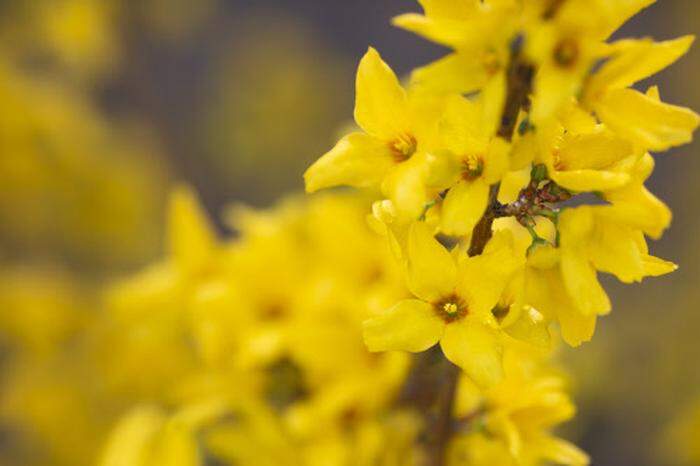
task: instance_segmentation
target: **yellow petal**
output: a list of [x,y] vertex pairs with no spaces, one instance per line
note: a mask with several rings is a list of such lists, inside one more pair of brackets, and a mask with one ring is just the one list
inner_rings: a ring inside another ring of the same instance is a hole
[[499,382],[503,378],[502,355],[502,349],[497,331],[466,318],[447,325],[440,343],[446,358],[463,369],[467,375],[478,385],[483,388],[490,387]]
[[426,301],[435,302],[453,293],[455,288],[457,272],[455,262],[450,254],[434,237],[428,226],[422,222],[414,222],[411,226],[408,239],[408,287],[414,295]]
[[535,91],[532,104],[531,118],[535,125],[538,125],[550,118],[557,113],[566,105],[570,102],[571,98],[576,95],[580,88],[584,69],[575,72],[568,70],[563,70],[558,67],[551,64],[545,63],[537,73],[535,77],[533,86]]
[[461,161],[452,152],[445,150],[437,150],[426,155],[426,182],[428,186],[443,190],[449,188],[461,179]]
[[588,316],[604,314],[608,313],[611,309],[611,304],[607,295],[597,279],[596,271],[585,255],[581,251],[564,250],[561,255],[561,262],[562,274],[566,288],[577,311]]
[[559,160],[564,170],[595,169],[605,169],[633,154],[633,147],[629,142],[617,136],[610,131],[599,130],[592,133],[575,135],[566,137],[558,152]]
[[148,459],[154,440],[167,420],[165,416],[158,408],[146,406],[135,409],[124,417],[111,432],[99,463],[100,466],[148,466]]
[[563,306],[558,309],[557,316],[560,326],[562,338],[567,344],[573,347],[579,346],[583,343],[591,340],[595,330],[597,315],[584,315],[572,306]]
[[586,206],[572,209],[564,209],[560,215],[559,226],[561,237],[561,244],[563,249],[574,248],[579,247],[587,243],[595,225],[595,211],[593,207],[584,207]]
[[532,307],[526,306],[522,311],[518,319],[503,330],[507,333],[515,338],[537,346],[546,347],[550,344],[551,338],[548,327],[548,323],[542,314]]
[[563,287],[558,269],[539,269],[527,266],[525,270],[525,283],[524,292],[525,296],[524,301],[534,308],[544,316],[546,320],[551,321],[557,319],[557,311],[568,298]]
[[508,172],[510,168],[510,157],[511,145],[500,137],[496,137],[491,142],[488,151],[485,156],[484,163],[483,180],[488,184],[493,184],[499,182]]
[[389,170],[395,164],[391,151],[386,143],[373,137],[360,133],[353,133],[340,140],[334,148],[319,159],[305,172],[304,176],[307,192],[313,192],[325,188],[342,185],[358,187],[365,187],[378,186]]
[[431,200],[426,184],[428,167],[425,154],[416,154],[406,161],[394,166],[387,174],[381,186],[382,191],[394,204],[398,216],[407,219],[417,219],[423,211],[425,204]]
[[475,13],[476,8],[480,6],[480,0],[465,0],[457,2],[453,0],[418,0],[423,9],[426,16],[438,18],[467,19]]
[[653,256],[649,255],[648,245],[644,236],[641,232],[637,232],[636,238],[637,248],[640,254],[643,265],[644,272],[644,276],[661,276],[672,272],[678,269],[678,266],[672,262]]
[[640,252],[638,248],[634,234],[630,229],[610,222],[600,222],[595,237],[590,246],[590,257],[593,264],[599,271],[614,274],[621,282],[629,283],[642,280],[644,276],[644,266]]
[[453,48],[460,44],[465,43],[471,36],[467,27],[464,21],[460,21],[453,17],[432,18],[422,15],[414,13],[406,13],[393,18],[392,24],[398,27],[414,33],[434,42]]
[[416,69],[411,74],[411,84],[437,93],[470,93],[482,87],[488,79],[488,75],[484,66],[472,57],[466,54],[455,52],[427,65]]
[[657,0],[566,0],[557,15],[557,21],[563,24],[575,24],[595,34],[596,37],[602,40],[606,39],[629,19],[648,6],[652,4]]
[[541,454],[543,458],[558,464],[570,466],[585,466],[589,464],[590,460],[587,454],[577,447],[569,442],[549,435],[542,435],[533,440],[533,448],[536,448]]
[[488,205],[489,190],[489,186],[481,180],[478,179],[472,182],[461,181],[451,188],[444,199],[441,218],[441,229],[445,234],[459,236],[470,234],[483,215]]
[[567,189],[576,192],[585,192],[608,191],[618,189],[629,183],[630,179],[629,174],[604,170],[581,169],[577,170],[557,171],[552,172],[552,177],[558,184]]
[[174,419],[167,424],[153,451],[151,459],[152,463],[164,466],[200,466],[200,453],[196,432]]
[[611,45],[618,52],[597,71],[589,82],[587,92],[594,94],[601,89],[626,88],[644,79],[657,73],[670,65],[686,54],[694,40],[694,36],[685,36],[678,39],[660,42],[655,42],[649,39],[641,39],[621,40]]
[[[472,315],[481,317],[485,322],[493,320],[492,310],[498,302],[509,280],[522,265],[522,259],[514,254],[513,249],[503,241],[500,247],[485,250],[481,255],[464,259],[459,263],[458,272],[458,294],[466,301]],[[499,242],[500,235],[496,235],[492,241]]]
[[490,135],[486,135],[482,129],[482,108],[479,103],[459,96],[453,96],[447,100],[444,114],[439,126],[441,139],[445,147],[457,155],[482,153],[486,151]]
[[424,351],[436,344],[443,334],[445,323],[436,313],[431,305],[419,300],[412,299],[399,302],[385,314],[366,320],[363,324],[363,334],[365,343],[371,352],[399,350],[414,352]]
[[378,52],[371,47],[361,60],[356,77],[356,89],[355,120],[367,133],[380,139],[389,140],[406,130],[408,111],[406,94],[393,71],[381,58]]
[[660,276],[665,275],[674,271],[678,269],[678,267],[675,263],[661,259],[657,257],[649,255],[644,255],[642,260],[643,260],[644,271],[645,275],[650,276]]
[[168,242],[171,254],[180,268],[187,271],[195,271],[205,266],[210,259],[216,247],[216,235],[208,220],[205,212],[193,191],[185,187],[179,187],[172,193],[169,208]]
[[664,151],[676,146],[686,144],[692,140],[692,134],[700,122],[700,118],[696,113],[689,109],[664,103],[632,89],[618,89],[606,93],[595,106],[596,113],[603,122],[614,131],[638,145],[646,149],[656,151]]
[[671,209],[643,186],[637,184],[621,190],[605,193],[605,198],[612,203],[615,210],[615,214],[620,221],[631,227],[638,228],[654,239],[658,239],[669,226],[672,218]]

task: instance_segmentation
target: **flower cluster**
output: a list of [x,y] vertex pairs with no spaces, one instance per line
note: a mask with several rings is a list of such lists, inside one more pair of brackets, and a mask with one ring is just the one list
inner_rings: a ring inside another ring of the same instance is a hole
[[406,88],[374,49],[369,50],[360,63],[357,75],[355,119],[361,130],[348,135],[307,170],[305,177],[308,192],[340,184],[370,189],[382,196],[374,205],[372,223],[388,237],[402,267],[413,299],[404,300],[364,323],[364,338],[371,351],[404,350],[420,353],[439,342],[445,356],[484,388],[502,379],[502,336],[540,342],[550,323],[558,322],[563,339],[573,347],[591,339],[598,316],[609,313],[612,306],[596,275],[608,272],[627,284],[670,272],[677,266],[649,254],[645,237],[658,238],[671,222],[670,210],[643,185],[655,167],[652,154],[689,142],[700,118],[691,110],[662,102],[656,86],[642,92],[631,87],[677,60],[692,44],[691,36],[658,43],[646,38],[606,41],[615,30],[651,1],[477,1],[423,0],[424,14],[406,14],[395,18],[395,24],[454,50],[447,57],[414,71]]
[[[287,198],[266,211],[237,206],[226,211],[222,223],[233,235],[222,237],[189,187],[174,188],[167,210],[166,256],[137,273],[102,287],[77,285],[69,273],[0,266],[0,344],[3,348],[0,425],[10,441],[0,457],[1,464],[136,466],[494,466],[587,465],[589,456],[554,431],[575,415],[568,378],[555,357],[563,342],[575,347],[593,338],[597,317],[609,313],[612,305],[598,278],[608,273],[626,284],[672,272],[675,264],[650,255],[646,238],[658,239],[671,222],[671,211],[645,187],[658,153],[689,142],[700,118],[688,109],[662,102],[656,86],[640,92],[637,84],[679,59],[692,44],[690,36],[658,43],[648,38],[610,41],[611,33],[654,0],[419,0],[424,11],[395,17],[395,24],[452,50],[446,57],[413,71],[404,85],[373,48],[362,59],[357,73],[355,119],[358,127],[310,167],[304,176],[308,192],[344,185],[361,189]],[[90,139],[69,137],[95,117],[89,110],[69,122],[39,104],[28,110],[15,98],[23,88],[3,87],[13,115],[0,115],[23,155],[34,154],[34,133],[46,134],[57,154],[81,154],[112,136],[100,123]],[[695,410],[672,432],[672,445],[688,445],[698,429]],[[81,170],[54,175],[45,169],[47,199],[56,182],[72,184]],[[132,215],[116,215],[108,220],[133,231]],[[14,82],[12,69],[0,67],[0,81]],[[104,67],[87,43],[80,53]],[[24,164],[10,158],[2,165],[20,172]],[[72,51],[72,35],[58,48]],[[13,218],[0,201],[0,217]],[[129,236],[111,225],[106,233]],[[59,14],[49,24],[70,22]],[[7,186],[23,192],[19,182]]]
[[[249,465],[269,464],[310,465],[422,465],[426,458],[420,440],[426,425],[414,408],[429,387],[411,382],[410,359],[401,351],[377,354],[366,351],[362,337],[362,320],[410,294],[401,281],[401,270],[384,241],[367,226],[365,216],[370,201],[345,193],[290,200],[270,211],[259,212],[235,207],[227,217],[240,236],[232,241],[219,241],[192,193],[183,188],[172,195],[169,226],[170,257],[108,290],[102,334],[91,349],[102,368],[101,383],[109,387],[108,400],[124,399],[130,407],[111,432],[102,455],[102,465],[201,465],[204,457],[224,464]],[[548,351],[509,339],[505,342],[503,380],[484,392],[467,377],[461,377],[455,387],[453,414],[457,427],[444,461],[452,465],[537,464],[548,459],[569,464],[585,464],[586,455],[549,432],[552,427],[573,417],[574,408],[566,392],[566,379],[550,361]],[[171,358],[166,365],[160,355]]]

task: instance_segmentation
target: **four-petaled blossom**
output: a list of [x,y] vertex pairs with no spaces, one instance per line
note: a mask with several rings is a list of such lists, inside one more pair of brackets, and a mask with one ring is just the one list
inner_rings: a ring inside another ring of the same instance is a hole
[[458,236],[468,235],[485,212],[488,202],[490,185],[499,182],[510,167],[509,151],[511,146],[503,139],[495,135],[500,117],[502,98],[493,92],[473,102],[458,95],[448,99],[443,117],[440,122],[440,132],[442,144],[445,150],[429,155],[429,180],[441,189],[449,189],[443,202],[441,216],[441,230],[446,234]]
[[375,49],[370,48],[361,61],[357,72],[356,89],[355,120],[364,131],[352,133],[342,138],[334,148],[319,159],[305,172],[306,190],[311,193],[323,188],[341,185],[378,188],[395,203],[401,212],[416,218],[430,197],[424,182],[426,153],[435,142],[439,106],[435,100],[420,94],[408,93],[400,84],[395,74],[381,58]]
[[435,239],[425,224],[416,221],[411,227],[408,240],[407,284],[415,298],[401,301],[382,315],[367,320],[364,324],[365,341],[371,351],[403,350],[414,352],[424,351],[439,342],[446,357],[461,368],[479,385],[490,386],[502,377],[500,327],[492,312],[509,280],[519,264],[512,251],[511,239],[506,235],[498,235],[493,238],[481,256],[468,257],[458,249],[450,252]]

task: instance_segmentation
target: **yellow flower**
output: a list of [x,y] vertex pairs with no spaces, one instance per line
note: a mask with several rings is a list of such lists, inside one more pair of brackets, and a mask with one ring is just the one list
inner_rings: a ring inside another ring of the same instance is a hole
[[672,214],[668,207],[644,186],[645,182],[653,172],[654,160],[651,155],[647,153],[635,162],[635,164],[627,170],[631,177],[631,181],[625,186],[602,193],[605,200],[611,202],[614,207],[616,218],[620,221],[643,232],[654,239],[659,239],[664,231],[670,225]]
[[630,162],[638,158],[631,143],[618,136],[603,125],[596,123],[591,116],[589,121],[566,122],[569,124],[553,123],[550,127],[540,129],[537,136],[541,139],[542,149],[536,160],[546,165],[549,177],[562,187],[574,192],[598,192],[621,188],[629,182],[631,178],[628,172]]
[[508,44],[516,34],[517,27],[520,22],[520,7],[511,1],[496,1],[484,2],[471,0],[458,2],[447,0],[420,0],[425,14],[407,13],[393,19],[394,24],[444,46],[451,48],[454,52],[431,64],[414,71],[411,76],[412,85],[440,92],[468,93],[479,89],[493,79],[502,82],[508,63]]
[[348,185],[358,187],[381,187],[384,194],[394,201],[397,207],[410,216],[417,218],[429,197],[424,181],[425,157],[434,140],[437,115],[435,102],[415,94],[409,94],[401,86],[393,72],[374,49],[370,48],[361,61],[358,69],[356,87],[355,120],[364,131],[347,135],[329,152],[316,161],[305,173],[306,187],[308,192],[339,185]]
[[408,240],[408,255],[407,278],[409,288],[416,298],[401,301],[383,314],[367,320],[364,324],[364,338],[370,351],[404,350],[414,352],[424,351],[439,342],[446,357],[465,370],[468,375],[481,385],[491,385],[501,378],[501,365],[500,330],[497,322],[491,311],[497,303],[510,277],[518,266],[518,261],[514,256],[507,235],[498,235],[491,241],[482,255],[474,257],[465,257],[457,251],[452,254],[435,240],[425,224],[417,222],[412,225]]
[[522,348],[514,342],[508,342],[504,355],[504,379],[486,391],[479,389],[466,378],[461,379],[458,391],[456,414],[459,423],[466,423],[476,435],[482,435],[492,439],[500,444],[505,453],[513,459],[515,464],[540,464],[545,460],[564,465],[586,465],[589,461],[587,455],[570,443],[553,435],[551,430],[559,424],[571,419],[575,413],[575,408],[565,390],[566,386],[564,379],[545,363],[542,356]]
[[597,0],[592,1],[576,0],[561,1],[549,1],[544,3],[549,4],[542,12],[541,21],[533,21],[526,25],[525,46],[526,55],[536,65],[537,71],[533,84],[534,90],[531,118],[536,125],[542,124],[559,110],[573,96],[577,95],[595,62],[606,57],[610,54],[609,46],[604,41],[633,15],[654,0],[631,0],[619,1]]
[[674,264],[650,255],[642,232],[620,221],[617,214],[618,208],[611,206],[586,206],[563,211],[559,219],[560,247],[545,246],[536,248],[528,259],[525,285],[528,302],[550,320],[557,320],[561,327],[563,339],[573,347],[591,339],[594,332],[597,316],[610,313],[611,305],[608,297],[597,278],[597,271],[611,273],[625,283],[640,281],[645,277],[662,275],[677,269]]
[[[603,272],[611,273],[624,283],[640,282],[644,277],[661,275],[676,270],[675,264],[650,256],[642,232],[625,224],[617,214],[619,208],[604,206],[588,206],[574,209],[567,209],[562,213],[559,224],[561,237],[562,269],[571,294],[577,299],[577,291],[590,291],[592,287],[591,267]],[[593,311],[596,306],[580,306],[583,311]]]
[[[509,143],[495,135],[500,118],[502,100],[495,95],[489,94],[475,102],[456,96],[450,99],[446,105],[445,113],[440,123],[440,130],[445,151],[439,151],[430,155],[430,182],[435,184],[440,190],[449,189],[443,203],[441,213],[441,230],[448,235],[467,235],[471,232],[487,208],[490,185],[499,182],[509,168]],[[495,102],[495,108],[488,107]]]
[[645,150],[661,151],[690,142],[694,131],[700,122],[700,117],[694,112],[686,108],[663,103],[659,98],[657,89],[653,88],[645,94],[628,87],[660,71],[674,62],[686,53],[693,41],[693,36],[686,36],[675,40],[663,42],[654,42],[648,39],[636,40],[624,40],[612,44],[613,55],[586,83],[582,101],[584,106],[595,112],[599,119],[617,133]]

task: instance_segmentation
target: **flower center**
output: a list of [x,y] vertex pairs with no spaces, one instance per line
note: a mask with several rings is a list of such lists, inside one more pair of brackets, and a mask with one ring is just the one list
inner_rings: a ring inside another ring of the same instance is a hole
[[553,53],[554,60],[558,65],[564,68],[572,67],[578,60],[580,53],[578,42],[572,38],[567,38],[559,41],[554,50],[554,55]]
[[468,181],[472,181],[482,175],[484,168],[484,164],[482,156],[471,154],[465,157],[462,161],[462,177]]
[[458,306],[454,303],[449,302],[451,303],[445,303],[443,306],[443,310],[448,314],[452,315],[456,314],[459,310]]
[[397,162],[402,162],[410,158],[417,150],[417,142],[414,136],[410,134],[405,133],[400,135],[395,139],[391,141],[389,145],[394,157]]
[[448,323],[449,323],[462,318],[466,316],[468,312],[468,307],[460,297],[456,295],[451,295],[433,304],[433,307],[438,316]]

